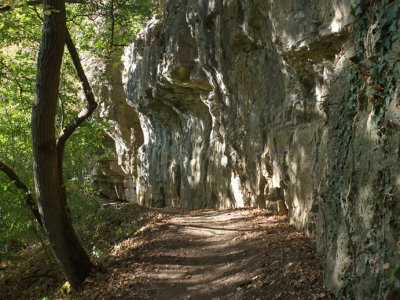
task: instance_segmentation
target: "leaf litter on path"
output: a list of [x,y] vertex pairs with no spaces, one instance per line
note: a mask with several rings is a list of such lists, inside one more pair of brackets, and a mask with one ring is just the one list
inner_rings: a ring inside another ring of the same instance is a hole
[[230,299],[331,299],[323,287],[321,263],[315,251],[315,241],[296,231],[294,227],[289,225],[286,217],[273,216],[268,210],[240,209],[238,210],[177,212],[159,215],[133,236],[114,246],[120,250],[105,263],[106,272],[95,279],[89,279],[83,292],[72,298],[77,299],[125,299],[156,299],[160,300],[199,299]]
[[61,288],[65,282],[55,262],[48,268],[43,257],[39,255],[20,267],[7,269],[8,277],[0,284],[0,299],[135,299],[170,300],[199,299],[203,300],[292,299],[331,299],[323,287],[321,263],[316,253],[314,240],[296,231],[294,227],[289,225],[286,217],[274,216],[270,211],[253,209],[219,210],[148,209],[132,204],[117,206],[109,206],[94,214],[80,228],[80,235],[86,247],[93,248],[91,255],[99,267],[86,281],[82,292],[70,294]]

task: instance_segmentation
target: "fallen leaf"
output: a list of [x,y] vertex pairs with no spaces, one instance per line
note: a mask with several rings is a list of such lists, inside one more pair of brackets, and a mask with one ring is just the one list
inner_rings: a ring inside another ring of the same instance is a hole
[[383,88],[378,85],[371,85],[371,88],[378,91],[384,90],[384,88]]

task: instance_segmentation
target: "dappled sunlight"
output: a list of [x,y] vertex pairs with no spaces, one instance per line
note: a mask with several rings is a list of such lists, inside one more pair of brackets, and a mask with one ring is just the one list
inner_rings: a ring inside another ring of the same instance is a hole
[[[241,210],[214,211],[210,210],[193,211],[188,214],[178,213],[165,219],[158,217],[156,221],[145,226],[143,233],[121,243],[117,254],[107,264],[107,271],[99,276],[102,281],[102,286],[90,278],[82,296],[96,294],[100,297],[126,297],[133,296],[137,299],[212,299],[216,298],[243,299],[273,299],[278,296],[295,299],[305,299],[314,294],[324,294],[320,266],[311,240],[296,232],[287,222],[287,218],[273,216],[269,211],[241,209]],[[288,286],[283,291],[282,284]]]
[[241,183],[240,179],[236,174],[232,172],[231,174],[231,178],[230,183],[231,181],[231,187],[235,201],[237,207],[244,207],[246,199],[245,201],[245,199],[243,193],[241,189]]
[[[379,23],[377,14],[368,33],[351,26],[355,14],[366,8],[346,0],[315,2],[305,1],[255,1],[242,6],[234,1],[223,2],[219,8],[217,0],[204,6],[204,12],[194,3],[186,12],[187,22],[196,44],[193,62],[202,68],[212,91],[195,98],[204,104],[206,109],[200,114],[185,106],[186,96],[164,93],[161,99],[177,109],[180,121],[159,134],[173,155],[154,154],[165,150],[156,141],[152,141],[153,152],[148,156],[155,166],[147,188],[153,190],[146,195],[149,199],[166,198],[176,204],[191,207],[234,207],[253,206],[279,208],[298,229],[313,235],[318,233],[320,246],[327,254],[327,271],[332,278],[332,285],[338,288],[349,256],[357,254],[358,248],[351,254],[346,253],[354,239],[350,231],[338,237],[337,232],[352,228],[363,233],[368,231],[368,223],[374,223],[379,216],[371,204],[378,199],[388,200],[392,195],[390,189],[374,190],[377,185],[388,185],[398,179],[398,169],[384,164],[389,157],[395,166],[397,146],[390,140],[398,138],[383,124],[397,116],[388,112],[397,108],[379,103],[390,101],[389,95],[378,95],[368,87],[373,81],[382,82],[379,74],[398,62],[394,58],[389,64],[381,63],[374,69],[368,65],[376,63],[377,57],[368,57],[367,66],[355,49],[365,43],[364,37],[354,41],[358,33],[377,36],[377,25],[381,26],[381,37],[385,36],[385,23]],[[217,229],[196,224],[184,226],[187,234],[210,237],[223,234]],[[169,55],[180,54],[184,46],[176,48],[170,35],[166,35],[166,42],[176,53],[167,51]],[[395,19],[397,10],[391,6],[386,21]],[[388,85],[393,89],[398,76],[390,73]],[[372,90],[384,92],[383,85],[374,84]],[[356,239],[354,243],[364,249],[363,243]],[[368,9],[373,10],[374,4],[370,0]],[[160,186],[167,196],[161,198]],[[380,109],[381,117],[377,124],[377,113]],[[175,70],[184,64],[176,63]],[[393,22],[392,31],[396,30]]]
[[351,8],[350,3],[346,2],[338,2],[333,4],[334,15],[331,23],[329,29],[330,29],[332,33],[337,33],[339,32],[347,25],[352,21],[352,17],[350,12]]

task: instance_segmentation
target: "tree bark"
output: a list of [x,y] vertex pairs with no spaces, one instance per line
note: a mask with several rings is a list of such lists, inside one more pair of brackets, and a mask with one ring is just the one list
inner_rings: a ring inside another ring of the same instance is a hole
[[61,63],[66,39],[66,27],[65,0],[45,0],[44,4],[51,9],[51,14],[45,15],[43,24],[41,44],[38,57],[37,65],[36,94],[34,106],[32,112],[32,123],[31,127],[32,135],[35,187],[39,208],[45,229],[54,253],[67,279],[75,290],[81,289],[82,284],[90,272],[93,265],[80,243],[75,233],[69,218],[63,196],[60,176],[58,170],[58,162],[56,138],[56,110],[58,99]]

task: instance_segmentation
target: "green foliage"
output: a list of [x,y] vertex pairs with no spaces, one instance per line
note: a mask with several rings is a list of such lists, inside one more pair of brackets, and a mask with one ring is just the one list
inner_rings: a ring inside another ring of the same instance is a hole
[[140,225],[139,221],[137,220],[132,220],[134,221],[130,221],[122,222],[119,228],[118,227],[115,233],[117,237],[121,237],[125,238],[130,236],[139,229]]
[[[0,217],[2,221],[0,224],[0,259],[2,254],[12,251],[17,250],[26,242],[32,241],[32,231],[37,225],[33,219],[30,212],[25,203],[24,195],[12,185],[9,185],[7,190],[0,193]],[[6,180],[2,174],[0,180],[4,187]]]
[[60,293],[63,295],[70,295],[72,292],[72,288],[69,282],[68,281],[64,283],[60,290]]
[[[353,13],[356,17],[354,24],[354,31],[351,39],[356,47],[356,55],[352,59],[354,63],[349,74],[350,86],[348,101],[342,108],[340,120],[340,128],[337,128],[337,135],[340,141],[348,145],[340,148],[347,150],[355,133],[353,126],[359,112],[366,112],[372,116],[371,120],[378,144],[384,145],[389,131],[385,115],[395,93],[395,75],[396,69],[390,59],[390,55],[393,42],[399,38],[398,31],[398,22],[400,10],[393,0],[372,1],[366,0],[359,0],[354,6]],[[389,283],[382,271],[388,256],[387,241],[382,229],[382,219],[391,215],[394,200],[389,170],[382,170],[378,179],[374,185],[376,191],[375,212],[373,224],[381,224],[365,232],[365,244],[362,251],[367,256],[366,261],[370,271],[377,277],[376,283],[370,285],[370,289],[377,291],[382,295],[388,289]],[[357,190],[350,184],[346,183],[349,188],[343,188],[344,184],[341,177],[333,183],[338,191],[333,198],[341,209],[346,223],[350,263],[343,275],[344,285],[339,294],[344,298],[350,298],[353,294],[353,287],[359,282],[360,278],[356,266],[358,258],[357,239],[353,226],[356,219],[354,201],[352,200]],[[342,171],[341,161],[346,164],[347,152],[339,154],[335,163]],[[392,277],[393,283],[400,272],[397,268]],[[388,224],[396,224],[392,219]]]
[[[35,71],[35,59],[34,54],[38,46],[39,28],[38,18],[31,9],[24,7],[14,13],[3,13],[0,20],[0,38],[2,42],[0,49],[0,160],[12,167],[24,182],[29,186],[33,186],[31,167],[30,112],[34,93]],[[25,203],[25,195],[18,190],[14,186],[5,175],[1,173],[0,178],[0,217],[2,221],[0,225],[0,253],[19,249],[15,246],[23,241],[32,241],[32,230],[36,225]]]
[[108,55],[107,51],[115,47],[120,47],[132,42],[135,36],[142,29],[144,20],[148,19],[155,7],[151,0],[119,0],[107,1],[102,0],[100,1],[89,1],[84,4],[72,4],[68,6],[67,19],[70,26],[76,30],[77,41],[79,49],[83,51],[90,51],[91,55],[106,58]]
[[[356,50],[359,58],[365,58],[361,61],[356,63],[351,75],[352,85],[349,104],[355,103],[355,98],[362,94],[367,94],[368,106],[374,113],[373,120],[376,126],[376,132],[378,136],[382,137],[386,132],[385,116],[386,110],[392,100],[395,87],[395,76],[396,68],[389,63],[388,54],[392,47],[393,42],[400,38],[398,27],[398,21],[400,9],[393,1],[388,0],[384,0],[379,3],[371,3],[367,1],[358,1],[353,10],[353,14],[357,17],[355,22],[356,28],[355,37],[357,48]],[[371,30],[368,34],[368,27],[372,24]]]
[[[1,13],[0,24],[0,38],[2,42],[0,48],[0,160],[12,167],[24,183],[33,189],[33,179],[30,131],[31,109],[35,95],[36,60],[41,34],[42,16],[47,12],[42,7],[28,6],[26,1],[11,1],[1,1],[1,6],[10,5],[14,10]],[[85,59],[107,57],[111,51],[116,51],[115,46],[125,44],[132,41],[135,34],[141,27],[144,21],[153,11],[152,0],[115,0],[113,1],[86,1],[81,4],[67,4],[67,25],[75,41],[78,50]],[[97,117],[93,117],[77,130],[67,143],[64,164],[64,176],[67,189],[69,208],[75,221],[80,222],[87,212],[96,210],[99,204],[95,196],[91,175],[100,157],[109,155],[109,151],[104,145],[103,140],[106,123]],[[14,186],[4,174],[0,173],[0,219],[0,253],[15,249],[15,240],[26,244],[36,238],[32,230],[37,229],[37,225],[25,203],[25,195],[18,190]],[[57,113],[57,129],[59,133],[86,105],[75,69],[67,51],[64,56],[60,86],[60,103]]]
[[388,283],[392,291],[396,291],[396,292],[400,293],[400,261],[395,268],[390,269],[388,279]]

